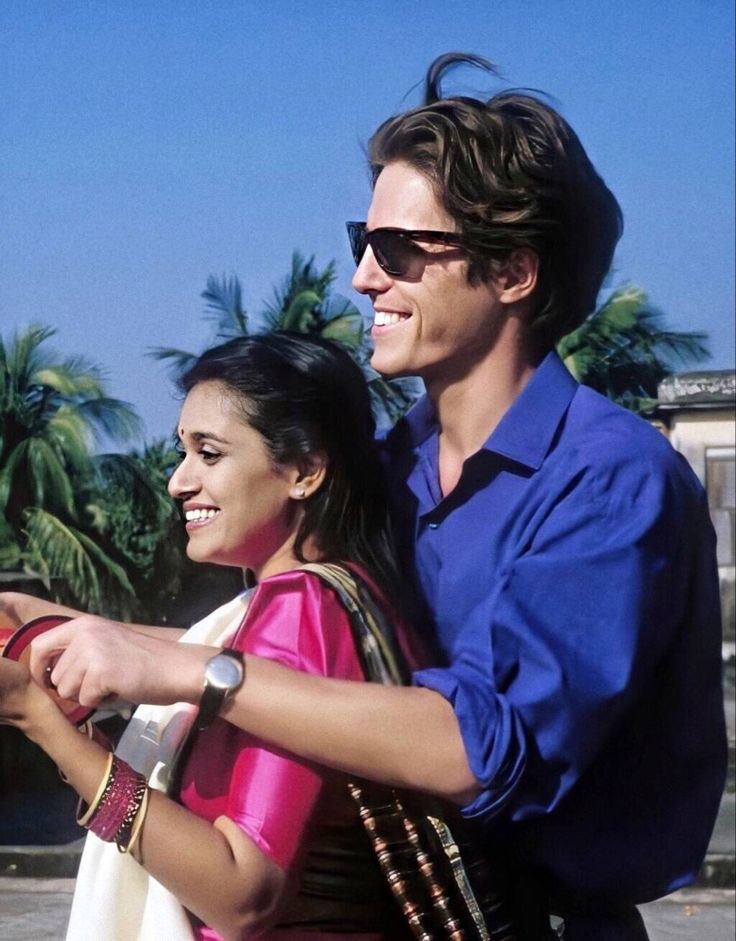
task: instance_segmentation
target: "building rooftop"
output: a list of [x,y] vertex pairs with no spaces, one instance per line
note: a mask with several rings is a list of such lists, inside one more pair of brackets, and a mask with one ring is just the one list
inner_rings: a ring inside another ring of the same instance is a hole
[[736,406],[736,370],[713,370],[707,371],[680,373],[665,378],[658,386],[658,410],[695,407],[723,408]]

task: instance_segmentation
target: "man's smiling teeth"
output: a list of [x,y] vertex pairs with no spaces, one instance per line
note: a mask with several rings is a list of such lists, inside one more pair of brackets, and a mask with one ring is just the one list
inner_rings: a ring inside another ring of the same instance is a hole
[[187,522],[196,521],[214,518],[220,511],[212,508],[203,508],[201,509],[190,509],[185,512],[185,518]]
[[374,311],[374,325],[379,326],[388,326],[393,325],[405,319],[408,319],[408,315],[394,312],[380,311]]

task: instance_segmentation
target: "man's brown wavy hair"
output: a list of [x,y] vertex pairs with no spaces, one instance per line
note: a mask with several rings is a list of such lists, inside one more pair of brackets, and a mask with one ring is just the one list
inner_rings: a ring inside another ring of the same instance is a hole
[[373,183],[387,164],[404,161],[429,178],[442,205],[454,220],[469,250],[468,280],[472,284],[489,279],[515,250],[530,249],[539,257],[539,269],[531,327],[544,347],[551,347],[593,312],[601,285],[610,265],[623,225],[619,204],[592,164],[574,131],[555,109],[531,93],[516,90],[502,91],[485,101],[469,97],[440,97],[440,81],[449,69],[464,62],[498,74],[492,63],[475,55],[448,53],[433,61],[425,79],[425,104],[386,120],[370,139],[368,151]]

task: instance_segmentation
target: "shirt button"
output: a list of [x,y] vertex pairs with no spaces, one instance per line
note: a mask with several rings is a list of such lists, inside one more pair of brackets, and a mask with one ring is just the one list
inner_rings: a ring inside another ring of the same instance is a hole
[[428,528],[432,530],[436,530],[439,526],[439,522],[431,522],[428,524]]

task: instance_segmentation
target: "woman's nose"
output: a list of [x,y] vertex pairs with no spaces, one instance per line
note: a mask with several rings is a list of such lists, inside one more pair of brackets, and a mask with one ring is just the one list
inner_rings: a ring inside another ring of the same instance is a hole
[[168,491],[171,497],[175,499],[181,499],[187,495],[196,492],[198,487],[193,475],[191,466],[185,456],[180,464],[175,469],[168,482]]

